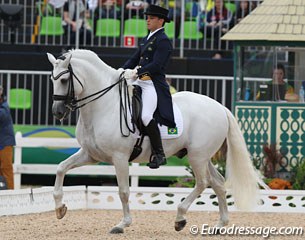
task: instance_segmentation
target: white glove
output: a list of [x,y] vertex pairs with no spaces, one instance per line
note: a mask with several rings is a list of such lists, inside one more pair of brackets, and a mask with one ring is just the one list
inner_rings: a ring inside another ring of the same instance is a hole
[[136,80],[138,78],[137,69],[126,69],[124,75],[124,76],[126,79],[127,80]]

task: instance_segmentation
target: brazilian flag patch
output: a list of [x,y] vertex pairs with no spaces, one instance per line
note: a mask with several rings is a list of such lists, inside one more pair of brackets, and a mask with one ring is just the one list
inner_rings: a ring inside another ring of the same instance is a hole
[[178,130],[176,126],[175,128],[168,128],[168,135],[177,135],[178,134]]

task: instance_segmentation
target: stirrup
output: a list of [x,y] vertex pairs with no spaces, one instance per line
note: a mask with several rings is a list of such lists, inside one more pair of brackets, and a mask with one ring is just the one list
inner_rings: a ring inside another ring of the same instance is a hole
[[166,157],[160,154],[153,154],[155,155],[151,155],[150,162],[146,165],[148,166],[152,169],[156,169],[160,167],[158,166],[164,165],[168,164],[167,163]]

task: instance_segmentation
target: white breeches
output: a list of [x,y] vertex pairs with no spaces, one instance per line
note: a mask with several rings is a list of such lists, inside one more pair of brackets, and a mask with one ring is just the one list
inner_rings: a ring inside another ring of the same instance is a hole
[[145,81],[137,79],[133,84],[133,85],[137,85],[141,87],[142,91],[142,104],[143,102],[142,116],[141,116],[144,126],[147,126],[153,118],[153,115],[157,107],[157,94],[153,83],[151,80],[147,80]]

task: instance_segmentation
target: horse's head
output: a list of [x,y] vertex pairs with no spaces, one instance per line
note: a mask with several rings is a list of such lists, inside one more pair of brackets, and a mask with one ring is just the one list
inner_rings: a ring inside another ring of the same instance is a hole
[[77,78],[73,72],[72,66],[71,66],[70,62],[72,55],[70,52],[62,56],[57,59],[51,54],[47,53],[48,58],[50,62],[53,66],[53,70],[51,76],[53,84],[53,103],[52,110],[53,114],[56,118],[61,120],[65,118],[69,115],[70,111],[75,109],[76,103],[76,99],[75,97],[79,95],[83,89],[83,83]]

